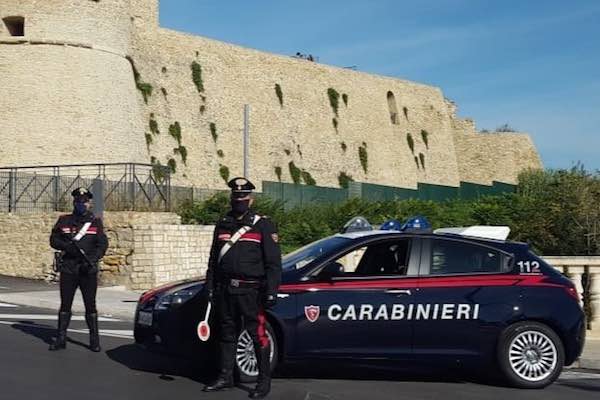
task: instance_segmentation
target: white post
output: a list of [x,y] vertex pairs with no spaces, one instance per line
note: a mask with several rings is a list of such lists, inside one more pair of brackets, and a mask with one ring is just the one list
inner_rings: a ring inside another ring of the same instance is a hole
[[595,331],[600,333],[600,271],[596,268],[589,268],[589,272],[591,281],[590,288],[590,300],[592,308],[591,328]]
[[581,306],[583,304],[582,299],[583,301],[583,290],[584,292],[582,281],[582,276],[584,271],[584,267],[580,266],[569,266],[568,271],[571,277],[571,279],[575,286],[577,292],[579,296]]
[[244,107],[244,120],[243,143],[243,176],[248,179],[249,167],[249,121],[250,107],[246,104]]

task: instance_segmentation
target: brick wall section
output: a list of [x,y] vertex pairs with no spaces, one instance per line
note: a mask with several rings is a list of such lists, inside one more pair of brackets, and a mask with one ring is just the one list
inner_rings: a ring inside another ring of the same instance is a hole
[[131,289],[147,289],[168,282],[189,278],[204,276],[207,267],[214,226],[176,225],[142,225],[134,227],[134,252],[132,258],[133,270],[131,274]]

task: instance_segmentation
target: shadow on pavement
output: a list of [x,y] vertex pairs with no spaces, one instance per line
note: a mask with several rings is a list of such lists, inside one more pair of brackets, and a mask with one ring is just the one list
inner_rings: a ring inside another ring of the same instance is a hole
[[136,344],[128,344],[106,351],[107,356],[112,360],[121,364],[133,370],[158,374],[160,379],[166,381],[174,381],[178,377],[190,379],[205,384],[214,379],[216,371],[206,365],[199,362],[183,358],[178,358],[164,354],[152,352]]
[[[32,322],[28,321],[20,321],[12,325],[12,328],[20,331],[24,333],[35,337],[39,339],[47,345],[51,344],[56,333],[56,328],[46,325],[38,325]],[[73,339],[69,337],[67,337],[68,344],[74,344],[85,348],[89,348],[88,344]]]

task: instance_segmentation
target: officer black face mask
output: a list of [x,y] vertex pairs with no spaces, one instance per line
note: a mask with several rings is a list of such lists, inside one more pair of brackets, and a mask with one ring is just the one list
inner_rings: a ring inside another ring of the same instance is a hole
[[74,207],[74,212],[72,212],[76,215],[84,215],[87,211],[86,203],[84,202],[76,201],[73,203]]
[[250,202],[250,199],[242,200],[237,200],[232,198],[231,203],[232,213],[237,216],[240,216],[244,214],[248,211]]

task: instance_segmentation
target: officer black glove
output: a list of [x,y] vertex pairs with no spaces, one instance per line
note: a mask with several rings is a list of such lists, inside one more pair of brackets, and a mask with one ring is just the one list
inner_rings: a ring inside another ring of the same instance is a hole
[[205,291],[205,295],[208,302],[212,302],[214,297],[213,289],[208,289],[208,287]]
[[275,306],[277,302],[277,296],[272,294],[266,294],[263,301],[264,303],[264,307],[267,308],[271,308]]

